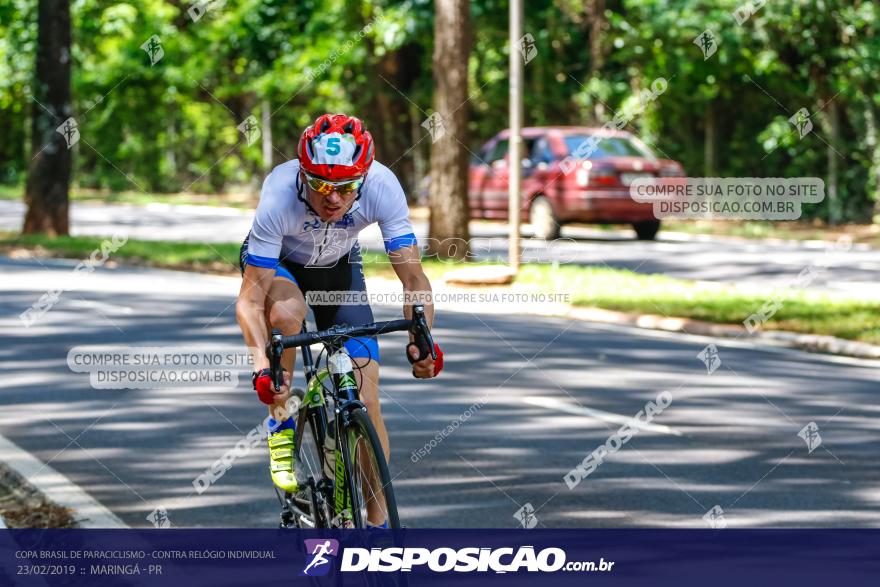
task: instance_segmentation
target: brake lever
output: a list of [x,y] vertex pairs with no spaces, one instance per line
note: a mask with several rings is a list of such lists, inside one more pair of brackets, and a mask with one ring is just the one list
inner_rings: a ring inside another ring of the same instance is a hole
[[269,359],[271,376],[274,388],[276,392],[280,391],[281,385],[283,384],[281,364],[281,357],[283,352],[283,348],[281,344],[282,335],[279,329],[273,329],[271,338],[267,346],[267,355]]
[[416,345],[419,350],[420,355],[418,361],[423,360],[429,353],[434,361],[437,359],[433,338],[427,323],[423,305],[414,303],[412,311],[412,325],[410,331],[414,336]]

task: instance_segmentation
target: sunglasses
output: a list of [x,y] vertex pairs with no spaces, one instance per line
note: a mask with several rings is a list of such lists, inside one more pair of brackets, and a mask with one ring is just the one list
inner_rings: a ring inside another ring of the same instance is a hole
[[356,178],[358,179],[337,182],[333,182],[302,172],[306,182],[311,189],[323,195],[327,195],[333,192],[337,192],[341,194],[348,194],[359,189],[365,180],[365,177]]

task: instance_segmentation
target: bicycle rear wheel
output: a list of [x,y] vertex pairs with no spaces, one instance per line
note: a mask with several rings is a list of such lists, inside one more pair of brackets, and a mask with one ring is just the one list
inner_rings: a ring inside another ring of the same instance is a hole
[[[401,528],[393,489],[386,460],[374,426],[363,408],[351,411],[351,420],[346,432],[348,455],[352,462],[351,475],[348,485],[348,490],[351,496],[352,516],[356,527],[364,528],[368,519],[368,508],[380,514],[388,522],[389,528]],[[371,519],[371,523],[382,523],[382,519]]]

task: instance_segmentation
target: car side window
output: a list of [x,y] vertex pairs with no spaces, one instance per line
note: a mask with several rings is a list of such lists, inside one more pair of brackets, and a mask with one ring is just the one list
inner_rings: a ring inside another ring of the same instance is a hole
[[498,160],[503,159],[507,155],[508,149],[508,139],[503,139],[498,141],[491,151],[485,161],[490,164]]
[[548,163],[552,162],[554,158],[548,141],[545,137],[541,137],[535,141],[531,151],[530,157],[533,163],[537,164],[540,163]]
[[536,142],[536,138],[523,138],[522,145],[522,150],[521,154],[523,159],[527,159],[531,160],[531,155],[534,149],[534,146]]

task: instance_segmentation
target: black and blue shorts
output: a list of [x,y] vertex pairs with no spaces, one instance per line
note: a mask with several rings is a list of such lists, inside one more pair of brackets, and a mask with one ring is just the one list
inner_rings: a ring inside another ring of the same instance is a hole
[[[353,248],[332,266],[306,266],[281,258],[275,269],[275,276],[290,280],[298,286],[308,301],[310,292],[317,294],[321,292],[352,292],[352,298],[366,300],[366,288],[359,245],[355,244]],[[352,326],[371,323],[375,320],[369,303],[346,303],[338,305],[319,304],[309,305],[313,313],[317,329],[321,330],[339,325],[347,325]],[[351,358],[369,358],[378,362],[379,358],[379,351],[376,337],[356,337],[348,340],[344,345]],[[240,266],[242,273],[246,264],[248,237],[243,242],[240,252]]]

